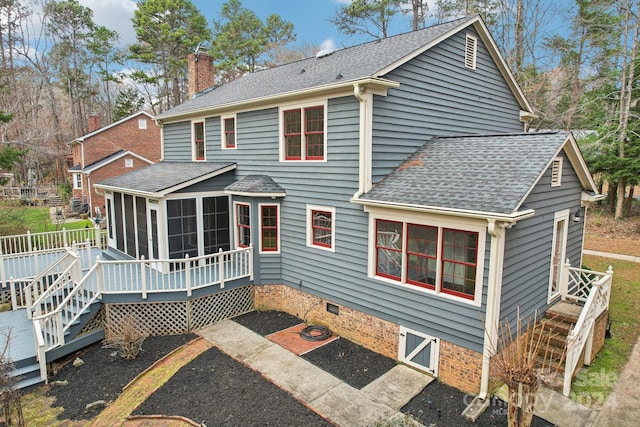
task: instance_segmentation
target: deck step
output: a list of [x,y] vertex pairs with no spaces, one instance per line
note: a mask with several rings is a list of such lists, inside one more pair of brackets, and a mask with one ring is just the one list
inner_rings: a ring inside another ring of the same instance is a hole
[[582,305],[575,304],[562,301],[556,304],[546,310],[545,317],[550,319],[566,321],[570,323],[576,323],[581,313],[582,309]]
[[43,381],[40,377],[40,368],[38,363],[33,363],[16,369],[10,374],[17,379],[16,388],[18,389],[22,389],[38,384],[42,383]]

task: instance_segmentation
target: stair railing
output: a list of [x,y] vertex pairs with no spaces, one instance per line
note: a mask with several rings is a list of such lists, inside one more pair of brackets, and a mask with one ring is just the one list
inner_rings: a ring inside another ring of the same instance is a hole
[[53,310],[38,315],[33,317],[34,323],[38,323],[41,329],[45,332],[43,335],[45,343],[45,352],[50,350],[58,346],[65,344],[65,334],[73,324],[84,312],[87,308],[97,300],[100,296],[99,292],[92,291],[91,289],[95,289],[98,278],[96,272],[100,267],[96,263],[80,281],[72,281],[74,286]]
[[[34,300],[38,300],[50,285],[49,281],[51,277],[62,274],[67,269],[75,262],[77,258],[73,252],[67,248],[66,254],[48,267],[32,279],[27,286],[14,290],[12,287],[12,305],[15,303],[14,310],[20,307],[27,307],[27,318],[31,319],[32,309]],[[14,297],[14,291],[16,294]]]
[[608,309],[613,271],[610,266],[606,273],[599,273],[588,270],[589,273],[597,274],[599,278],[596,282],[590,280],[591,286],[580,315],[576,323],[567,336],[567,343],[565,367],[563,386],[563,395],[568,396],[570,392],[572,377],[580,359],[580,355],[584,353],[584,357],[583,361],[586,366],[590,363],[592,348],[592,344],[595,321],[602,313]]
[[75,259],[64,270],[60,272],[58,276],[33,302],[28,301],[27,308],[27,312],[31,311],[33,316],[41,316],[56,309],[64,297],[64,291],[74,287],[74,282],[78,282],[82,277],[82,271],[78,254],[70,250],[69,254]]

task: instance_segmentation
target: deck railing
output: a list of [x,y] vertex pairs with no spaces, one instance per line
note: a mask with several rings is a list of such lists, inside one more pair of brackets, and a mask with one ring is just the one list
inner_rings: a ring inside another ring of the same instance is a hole
[[65,333],[75,320],[80,317],[91,304],[105,294],[115,294],[138,293],[146,300],[148,293],[175,292],[185,292],[189,297],[194,290],[204,287],[218,285],[223,288],[226,281],[247,277],[253,279],[252,247],[185,259],[108,261],[98,259],[88,272],[82,276],[80,258],[75,254],[75,259],[33,303],[27,307],[27,311],[33,311],[34,333],[41,332],[41,337],[35,337],[44,343],[45,352],[65,343]]
[[[42,268],[54,262],[63,255],[69,246],[88,248],[92,247],[104,249],[106,240],[102,235],[102,230],[98,228],[87,228],[83,229],[69,230],[64,229],[59,231],[39,233],[28,233],[20,235],[0,236],[0,286],[5,287],[11,277],[30,278],[36,276]],[[89,265],[90,261],[88,257],[84,265]],[[44,261],[46,265],[38,265]]]
[[[68,247],[65,254],[48,267],[42,271],[25,285],[24,279],[10,280],[11,291],[12,309],[15,310],[22,307],[31,307],[34,301],[38,299],[45,292],[52,282],[58,276],[78,259],[78,255]],[[27,310],[28,317],[31,318],[31,310]]]
[[604,273],[569,267],[567,262],[565,270],[565,285],[562,298],[585,303],[580,315],[567,337],[567,343],[563,390],[565,396],[569,395],[574,372],[579,362],[581,354],[584,354],[584,364],[589,364],[591,356],[591,351],[595,321],[604,312],[609,308],[613,271],[611,267]]

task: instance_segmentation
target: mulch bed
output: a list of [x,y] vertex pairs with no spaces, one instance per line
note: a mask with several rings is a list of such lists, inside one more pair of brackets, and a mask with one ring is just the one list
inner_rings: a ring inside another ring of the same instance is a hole
[[[179,415],[207,425],[242,425],[325,426],[331,424],[296,399],[267,380],[263,376],[231,358],[216,348],[211,348],[186,365],[136,409],[132,415]],[[67,386],[51,386],[48,395],[57,397],[55,405],[65,407],[58,419],[80,420],[93,418],[97,413],[85,413],[86,404],[99,400],[112,401],[119,395],[125,385],[167,353],[194,338],[193,334],[162,337],[150,337],[145,341],[141,355],[131,362],[114,355],[112,349],[104,349],[98,343],[78,353],[85,363],[78,368],[72,367],[73,355],[50,381],[69,381]],[[425,425],[454,426],[507,426],[506,405],[497,399],[474,424],[460,415],[473,397],[435,380],[403,408],[402,412],[409,414]],[[344,338],[340,338],[302,355],[305,359],[359,390],[395,366],[395,361],[372,352]],[[297,325],[302,320],[282,312],[269,311],[248,313],[232,320],[264,336]],[[534,416],[533,425],[540,427],[552,425]]]
[[[184,334],[171,336],[149,337],[144,341],[141,352],[136,359],[130,360],[123,359],[112,349],[102,348],[101,343],[93,344],[58,363],[63,365],[49,380],[52,384],[46,395],[56,397],[54,407],[63,407],[64,411],[57,418],[76,420],[94,418],[95,412],[85,412],[86,405],[101,400],[108,402],[113,401],[122,391],[123,387],[158,360],[173,350],[195,338],[195,334]],[[72,365],[77,356],[84,362],[79,368]],[[56,382],[66,381],[68,385],[56,385]]]

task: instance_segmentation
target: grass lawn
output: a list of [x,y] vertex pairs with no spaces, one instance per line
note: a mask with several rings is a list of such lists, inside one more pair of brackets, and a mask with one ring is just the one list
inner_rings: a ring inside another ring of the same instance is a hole
[[613,266],[614,275],[610,302],[611,338],[606,339],[604,347],[591,365],[578,374],[573,383],[571,395],[574,400],[585,405],[597,407],[601,406],[614,387],[640,334],[640,263],[636,263],[591,256],[585,256],[583,262],[590,269],[602,272],[606,271],[609,265]]
[[[9,218],[16,218],[19,225],[25,232],[38,233],[62,230],[63,227],[68,230],[85,228],[94,226],[91,220],[85,220],[66,222],[63,224],[53,224],[50,219],[49,210],[49,206],[39,207],[13,206],[1,206],[0,210],[6,213],[10,213],[13,215],[4,215],[3,218],[8,218],[5,220],[12,220]],[[23,234],[11,232],[10,234]]]

